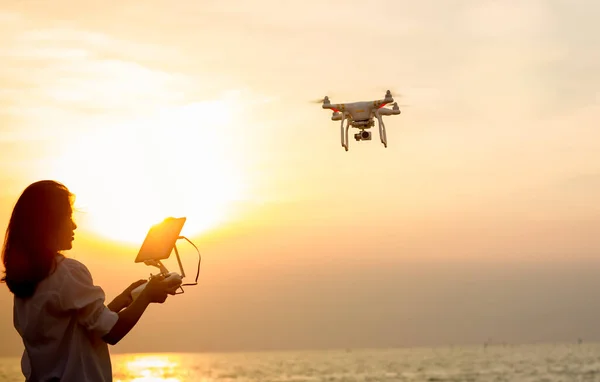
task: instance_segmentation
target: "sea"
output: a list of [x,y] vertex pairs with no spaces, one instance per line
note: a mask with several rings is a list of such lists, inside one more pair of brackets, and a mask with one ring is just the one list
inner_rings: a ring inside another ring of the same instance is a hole
[[[394,381],[429,382],[456,381],[466,382],[517,381],[527,382],[584,381],[600,381],[600,344],[577,343],[563,344],[508,345],[387,349],[349,349],[322,351],[293,351],[237,353],[175,353],[153,354],[112,354],[114,382],[180,382],[187,381],[210,382],[310,382],[390,382]],[[18,358],[0,358],[0,381],[23,381]]]

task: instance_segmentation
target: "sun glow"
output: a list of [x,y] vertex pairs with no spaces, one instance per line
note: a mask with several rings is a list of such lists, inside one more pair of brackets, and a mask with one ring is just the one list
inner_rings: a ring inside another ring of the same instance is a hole
[[78,218],[80,226],[108,239],[129,243],[141,243],[150,226],[168,217],[188,217],[183,234],[194,235],[215,227],[223,222],[234,212],[232,208],[233,202],[244,195],[244,186],[240,167],[234,158],[235,151],[228,139],[233,119],[224,100],[218,100],[165,109],[145,118],[89,128],[70,142],[53,165],[57,180],[65,183],[76,195],[76,208],[82,212]]
[[141,355],[137,356],[129,356],[123,363],[123,373],[126,380],[140,382],[160,381],[163,382],[179,382],[183,380],[181,360],[175,355]]

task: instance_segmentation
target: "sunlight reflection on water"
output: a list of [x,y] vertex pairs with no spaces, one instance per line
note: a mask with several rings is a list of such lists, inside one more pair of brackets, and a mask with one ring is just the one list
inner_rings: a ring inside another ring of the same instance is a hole
[[182,382],[186,380],[187,374],[184,375],[181,356],[174,354],[135,354],[131,355],[118,356],[119,360],[114,366],[115,382]]

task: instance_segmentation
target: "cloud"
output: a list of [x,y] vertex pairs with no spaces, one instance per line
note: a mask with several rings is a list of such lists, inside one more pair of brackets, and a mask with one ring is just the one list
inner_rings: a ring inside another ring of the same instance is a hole
[[0,55],[4,65],[0,80],[5,88],[8,84],[13,91],[26,91],[30,95],[41,97],[46,101],[54,100],[61,103],[61,99],[71,102],[91,103],[94,98],[98,104],[108,107],[130,106],[142,97],[146,103],[150,97],[158,102],[164,102],[171,98],[181,97],[168,92],[168,86],[181,86],[185,84],[185,77],[150,68],[136,62],[135,45],[130,46],[126,53],[118,49],[127,49],[126,44],[116,41],[112,48],[114,53],[130,57],[116,58],[107,58],[107,50],[102,48],[105,44],[109,44],[111,40],[109,36],[96,34],[82,34],[76,30],[68,31],[71,35],[80,37],[72,40],[58,38],[67,32],[63,30],[34,31],[15,36],[12,44],[8,44]]
[[23,17],[15,13],[2,13],[1,17],[5,21],[0,28],[4,34],[0,42],[0,113],[3,117],[3,124],[0,128],[0,140],[13,141],[55,136],[62,130],[83,129],[82,120],[94,118],[106,119],[121,115],[140,115],[156,109],[177,105],[207,96],[197,90],[200,78],[181,73],[160,69],[161,60],[176,57],[173,51],[160,46],[130,42],[115,38],[107,34],[63,27],[31,28]]

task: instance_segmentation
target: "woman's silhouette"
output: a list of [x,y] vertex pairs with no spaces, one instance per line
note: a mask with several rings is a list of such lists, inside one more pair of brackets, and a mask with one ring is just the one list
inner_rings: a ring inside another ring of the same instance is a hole
[[22,339],[25,348],[21,363],[22,371],[28,381],[112,381],[112,371],[108,347],[117,343],[132,329],[150,303],[163,303],[173,287],[160,278],[152,279],[139,297],[133,301],[129,291],[147,281],[143,280],[135,282],[110,303],[105,306],[105,294],[99,286],[95,286],[87,268],[79,261],[65,257],[61,252],[72,248],[76,226],[72,218],[72,208],[73,196],[65,186],[55,181],[43,180],[32,184],[26,188],[16,202],[7,229],[2,254],[5,271],[3,280],[14,295],[14,325]]

